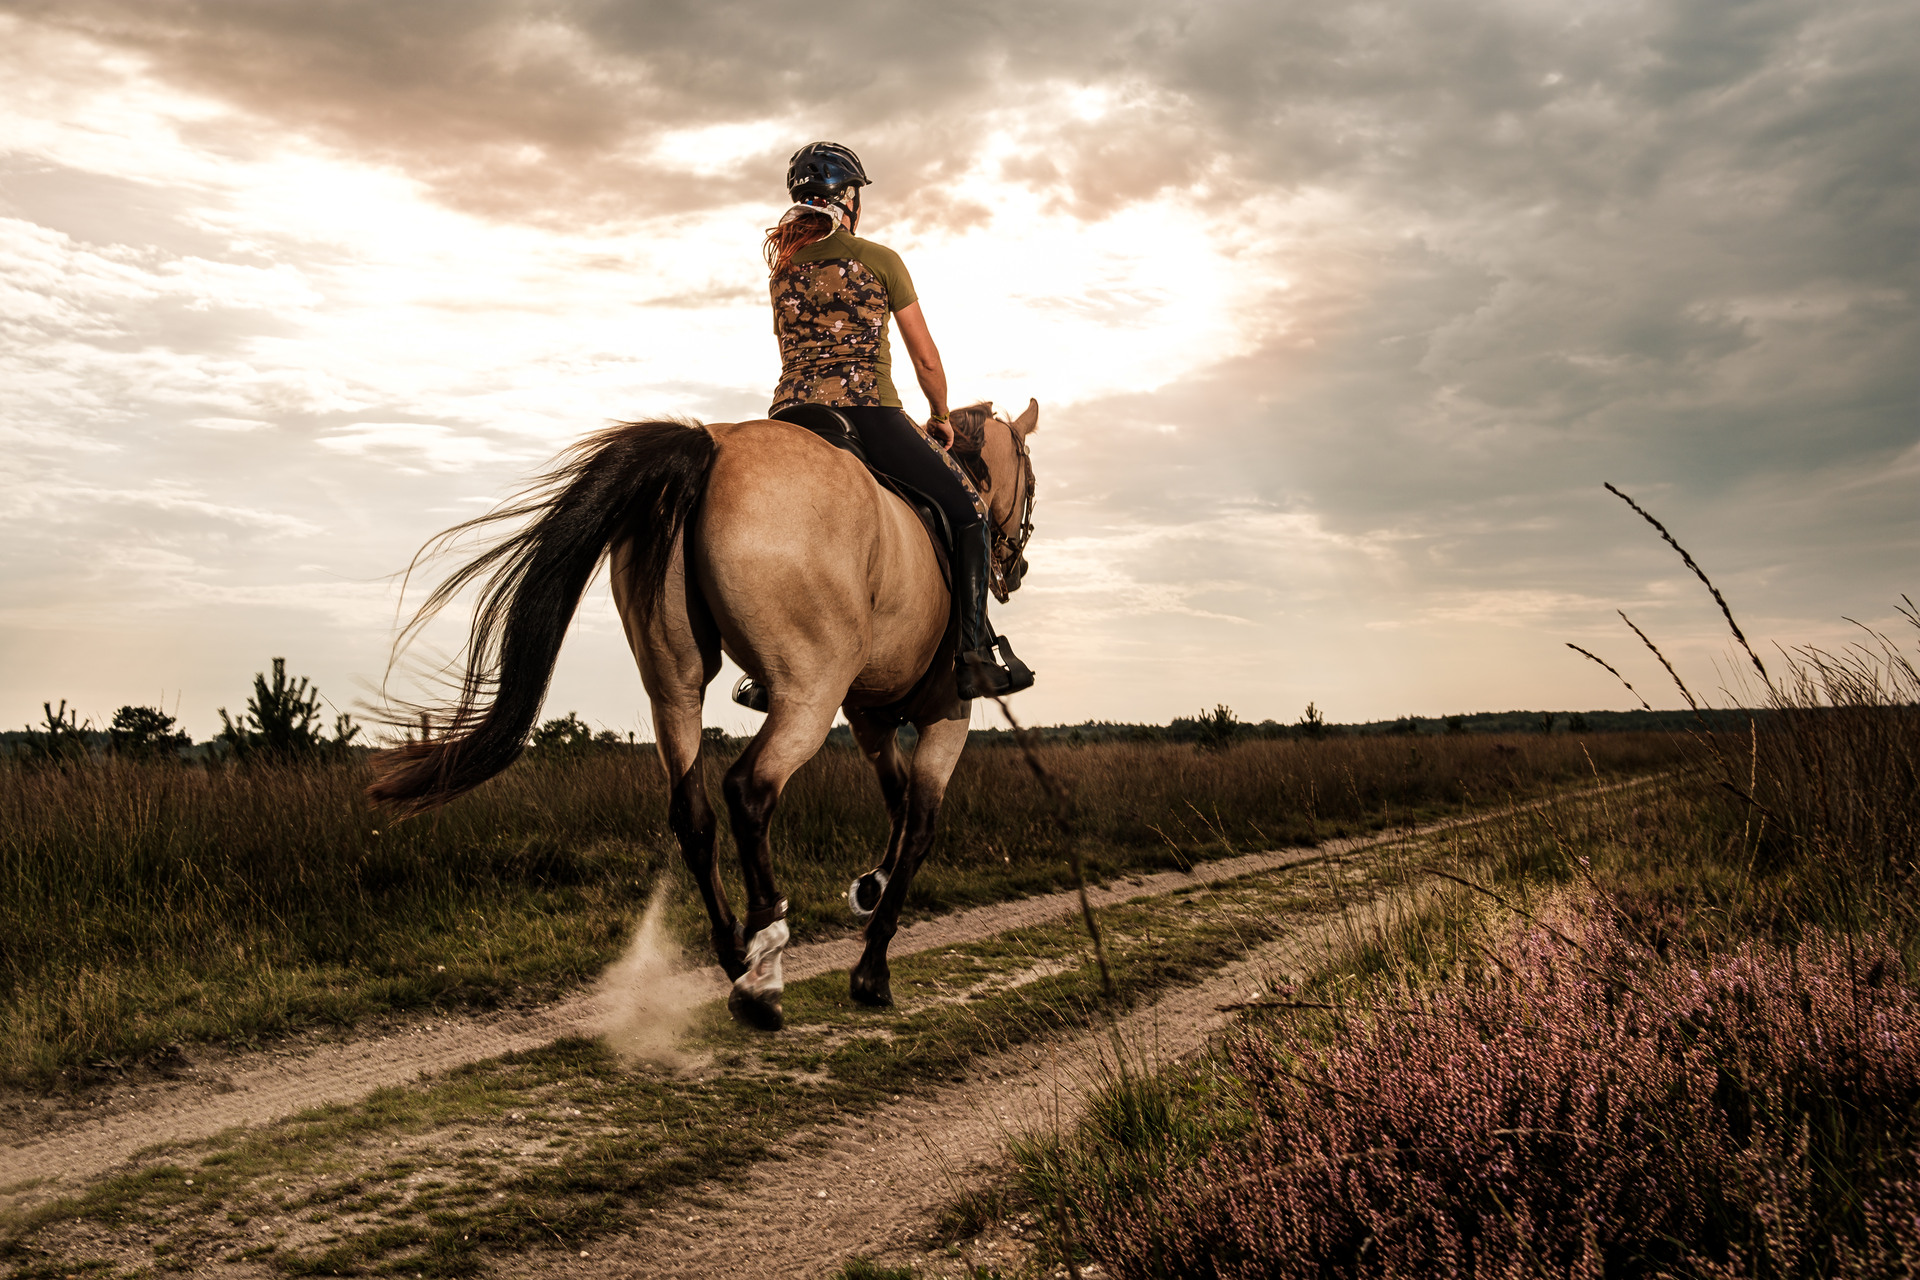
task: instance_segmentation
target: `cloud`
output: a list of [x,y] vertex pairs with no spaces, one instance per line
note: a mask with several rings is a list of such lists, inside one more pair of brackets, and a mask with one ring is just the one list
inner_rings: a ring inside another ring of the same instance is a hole
[[[134,503],[146,532],[212,550],[244,511],[284,512],[375,561],[481,493],[504,492],[526,456],[606,417],[682,411],[732,418],[759,411],[773,370],[753,253],[792,146],[823,135],[855,144],[875,175],[871,230],[907,252],[959,390],[1045,405],[1036,570],[1011,615],[1073,698],[1120,697],[1182,654],[1169,698],[1208,702],[1197,682],[1231,669],[1305,703],[1283,668],[1346,663],[1361,632],[1416,677],[1415,642],[1473,661],[1472,633],[1499,633],[1503,668],[1607,618],[1609,601],[1691,628],[1696,601],[1657,544],[1598,485],[1612,479],[1654,504],[1754,611],[1786,630],[1908,590],[1920,533],[1909,482],[1920,450],[1920,103],[1909,87],[1920,38],[1905,0],[1595,3],[1452,0],[1395,8],[1242,0],[1183,7],[1118,0],[932,9],[864,1],[835,13],[737,0],[694,6],[588,0],[261,5],[234,0],[0,0],[0,43],[33,90],[16,98],[0,168],[0,432],[30,482],[140,495],[164,475],[175,506]],[[1412,709],[1355,674],[1368,714]]]
[[425,471],[454,472],[469,471],[480,464],[530,460],[526,451],[504,451],[480,436],[464,435],[445,425],[408,422],[353,422],[316,439],[320,448],[348,456],[388,460],[410,475]]

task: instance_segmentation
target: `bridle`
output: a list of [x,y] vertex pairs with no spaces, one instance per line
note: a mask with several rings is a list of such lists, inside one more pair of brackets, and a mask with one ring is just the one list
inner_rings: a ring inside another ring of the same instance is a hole
[[1006,582],[1008,570],[1020,562],[1034,528],[1032,517],[1036,491],[1036,480],[1025,436],[1014,428],[1007,419],[995,417],[997,421],[1008,427],[1017,462],[1015,478],[1024,482],[1019,501],[1019,522],[1017,532],[1011,536],[1005,533],[999,520],[991,520],[991,548],[989,585],[996,599],[1002,603],[1009,602],[1011,591]]

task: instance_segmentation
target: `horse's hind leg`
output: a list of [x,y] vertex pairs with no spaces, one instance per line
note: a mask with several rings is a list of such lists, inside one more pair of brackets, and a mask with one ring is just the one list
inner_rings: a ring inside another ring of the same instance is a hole
[[829,731],[836,708],[832,703],[820,705],[782,698],[777,685],[765,724],[725,776],[722,787],[735,836],[747,897],[745,972],[736,977],[728,1007],[737,1020],[769,1031],[783,1026],[781,956],[790,938],[785,920],[787,904],[776,888],[771,869],[770,826],[781,792],[794,771],[817,751]]
[[630,607],[624,545],[614,548],[612,580],[615,598],[650,701],[657,745],[670,787],[669,822],[710,917],[717,960],[731,979],[746,971],[742,933],[728,906],[715,855],[716,822],[707,787],[702,744],[702,705],[705,688],[718,672],[720,660],[719,634],[703,601],[687,590],[681,548],[674,549],[656,617],[644,625]]
[[865,932],[866,946],[850,977],[850,991],[855,1002],[876,1006],[892,1005],[887,954],[912,878],[931,845],[945,789],[967,739],[968,719],[938,721],[918,727],[920,735],[910,765],[905,827],[899,843],[895,872],[888,878]]
[[896,871],[907,822],[910,773],[906,759],[899,748],[897,724],[876,722],[857,710],[848,710],[846,714],[854,737],[875,771],[890,820],[890,835],[884,857],[877,867],[854,880],[848,891],[848,904],[856,921],[864,922],[871,917],[888,883]]

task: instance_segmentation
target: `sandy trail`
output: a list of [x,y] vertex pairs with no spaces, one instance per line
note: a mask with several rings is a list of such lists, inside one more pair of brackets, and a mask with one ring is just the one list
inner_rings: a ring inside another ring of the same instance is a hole
[[[30,1179],[83,1180],[120,1164],[141,1149],[163,1143],[209,1137],[231,1127],[260,1125],[319,1105],[355,1101],[374,1090],[505,1053],[540,1047],[566,1035],[597,1035],[603,1023],[601,998],[590,991],[530,1012],[420,1022],[401,1031],[346,1042],[315,1044],[295,1060],[271,1053],[244,1055],[228,1061],[212,1080],[183,1079],[122,1090],[110,1115],[72,1118],[59,1132],[0,1147],[0,1187]],[[889,951],[895,957],[982,939],[1015,928],[1047,922],[1078,910],[1077,895],[1065,892],[957,912],[900,929]],[[1313,861],[1391,838],[1330,843],[1315,849],[1288,849],[1197,865],[1192,874],[1173,872],[1137,878],[1088,892],[1095,907]],[[848,966],[857,961],[863,942],[857,937],[790,948],[784,966],[789,983]],[[701,971],[717,1000],[727,995],[728,983],[717,966]]]
[[[928,1096],[902,1100],[873,1113],[799,1135],[775,1158],[756,1165],[743,1184],[705,1189],[701,1200],[726,1204],[718,1211],[687,1200],[657,1210],[658,1225],[592,1243],[585,1255],[553,1253],[517,1260],[508,1269],[517,1276],[669,1277],[683,1279],[744,1275],[813,1280],[834,1274],[850,1255],[865,1255],[886,1266],[912,1265],[916,1277],[970,1277],[976,1265],[1016,1275],[1034,1250],[1017,1229],[1007,1224],[963,1245],[959,1258],[942,1251],[930,1233],[938,1212],[961,1188],[1004,1166],[1010,1137],[1072,1126],[1114,1056],[1111,1032],[1096,1029],[986,1059],[961,1083]],[[1131,1067],[1155,1068],[1193,1055],[1233,1017],[1219,1008],[1297,979],[1340,951],[1355,931],[1370,932],[1430,889],[1402,889],[1334,914],[1305,918],[1298,929],[1188,987],[1175,989],[1121,1019],[1119,1030]]]
[[[163,1083],[119,1088],[95,1114],[73,1113],[37,1120],[31,1133],[14,1124],[0,1141],[0,1189],[32,1182],[38,1197],[70,1187],[117,1166],[145,1147],[209,1137],[233,1127],[262,1125],[316,1106],[354,1101],[374,1090],[502,1054],[539,1047],[565,1035],[597,1035],[606,1019],[599,996],[589,992],[528,1012],[425,1020],[397,1032],[311,1046],[292,1056],[286,1050],[243,1054]],[[1267,871],[1300,866],[1496,818],[1549,802],[1545,801],[1367,836],[1329,840],[1317,846],[1285,848],[1197,864],[1190,870],[1133,877],[1087,891],[1094,908]],[[1012,929],[1049,922],[1078,910],[1077,894],[1069,891],[965,910],[909,925],[898,932],[889,953],[896,956],[976,941]],[[852,966],[863,944],[856,936],[819,944],[794,946],[786,956],[789,982]],[[718,967],[704,971],[717,998],[728,990]],[[1592,795],[1641,783],[1609,784],[1558,798]]]

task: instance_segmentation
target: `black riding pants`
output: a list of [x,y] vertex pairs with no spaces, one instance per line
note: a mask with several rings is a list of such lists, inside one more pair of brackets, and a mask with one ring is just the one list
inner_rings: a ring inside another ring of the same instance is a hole
[[959,468],[938,443],[919,430],[903,410],[896,407],[836,407],[854,426],[868,458],[879,471],[925,494],[941,508],[956,536],[971,532],[984,518],[979,499]]

